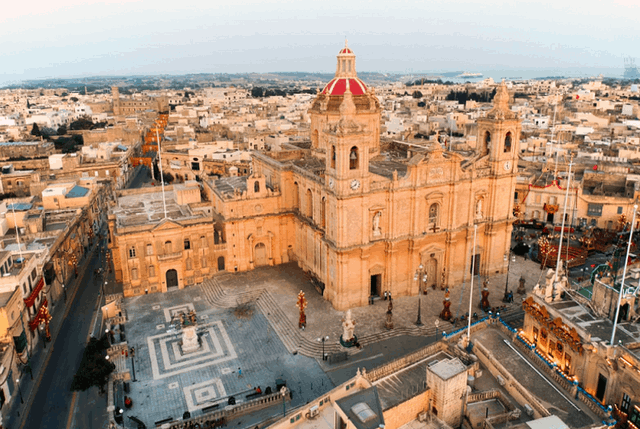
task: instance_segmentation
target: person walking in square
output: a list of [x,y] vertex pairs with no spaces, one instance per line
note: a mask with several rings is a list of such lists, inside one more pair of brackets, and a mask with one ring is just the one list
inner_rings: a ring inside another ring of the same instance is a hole
[[238,369],[238,377],[241,378],[242,376],[242,371],[240,367]]

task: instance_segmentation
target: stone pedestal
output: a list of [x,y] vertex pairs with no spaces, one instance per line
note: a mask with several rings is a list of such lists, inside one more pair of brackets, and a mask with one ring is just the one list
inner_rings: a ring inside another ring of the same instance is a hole
[[392,312],[388,311],[386,314],[385,328],[388,330],[389,330],[393,329],[394,325],[392,318]]
[[189,326],[183,328],[182,343],[181,347],[183,354],[187,354],[195,352],[199,350],[200,346],[197,335],[195,326]]

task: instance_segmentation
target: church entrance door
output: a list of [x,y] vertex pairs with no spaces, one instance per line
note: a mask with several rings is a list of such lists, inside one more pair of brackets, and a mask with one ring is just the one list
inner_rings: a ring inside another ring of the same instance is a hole
[[178,275],[176,270],[175,269],[171,269],[166,272],[166,279],[167,291],[172,290],[178,289],[179,285],[178,280]]
[[255,266],[262,266],[267,265],[267,251],[266,247],[264,243],[258,243],[255,247]]
[[370,296],[372,296],[376,297],[380,296],[381,278],[381,277],[380,273],[376,275],[372,275],[370,278]]

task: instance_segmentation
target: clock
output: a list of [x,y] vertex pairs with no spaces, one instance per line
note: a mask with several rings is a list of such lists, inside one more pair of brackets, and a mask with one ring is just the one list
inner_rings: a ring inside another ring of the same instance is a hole
[[328,182],[329,188],[332,189],[334,188],[335,183],[333,179],[334,178],[330,178]]
[[351,189],[355,191],[355,190],[359,189],[360,185],[360,182],[358,180],[354,179],[351,183],[350,185]]
[[507,161],[505,162],[503,167],[505,171],[509,171],[511,168],[511,162],[509,161]]

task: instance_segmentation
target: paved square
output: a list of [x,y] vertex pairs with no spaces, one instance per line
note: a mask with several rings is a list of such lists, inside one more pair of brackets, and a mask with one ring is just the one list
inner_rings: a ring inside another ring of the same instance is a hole
[[210,380],[190,386],[188,386],[183,389],[189,412],[191,412],[211,406],[222,399],[226,396],[226,392],[220,378]]
[[[258,306],[250,303],[251,314],[241,314],[234,308],[220,308],[210,303],[202,286],[193,286],[183,290],[145,295],[124,299],[128,316],[127,337],[129,347],[136,347],[135,366],[137,381],[130,383],[130,396],[135,404],[127,413],[138,417],[149,427],[164,419],[180,420],[186,410],[194,417],[202,414],[204,409],[217,403],[226,404],[229,396],[234,396],[238,404],[247,400],[246,395],[259,385],[263,391],[269,386],[274,389],[276,379],[283,378],[295,393],[291,404],[287,402],[287,407],[301,405],[327,391],[334,386],[314,359],[289,353]],[[198,318],[197,333],[202,347],[194,353],[183,354],[180,346],[181,336],[167,321],[177,312],[195,310]],[[131,358],[126,363],[131,371]],[[166,328],[156,329],[164,324]],[[243,373],[239,378],[238,369]]]

